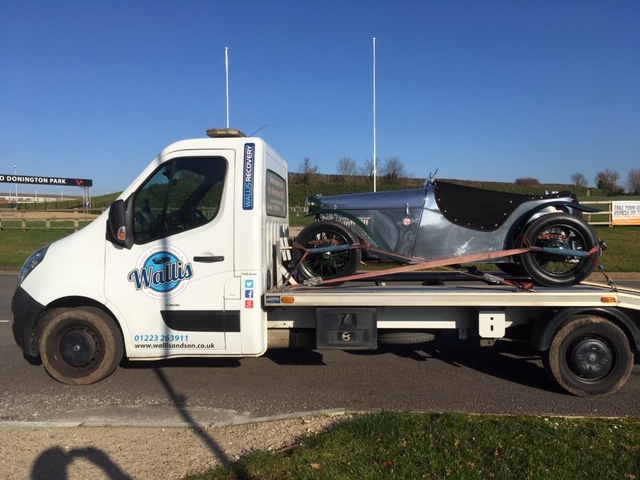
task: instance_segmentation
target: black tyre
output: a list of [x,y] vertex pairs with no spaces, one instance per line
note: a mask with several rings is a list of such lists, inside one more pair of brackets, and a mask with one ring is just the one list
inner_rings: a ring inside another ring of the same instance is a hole
[[[356,247],[351,249],[320,253],[308,254],[298,269],[299,273],[305,278],[321,277],[327,280],[353,275],[357,271],[361,258],[361,251]],[[317,221],[305,227],[296,238],[296,242],[307,249],[314,248],[358,244],[358,237],[345,226],[337,222],[329,221]],[[293,258],[297,265],[305,252],[300,249],[294,249]]]
[[558,385],[568,392],[581,397],[586,397],[609,394],[621,388],[627,380],[633,368],[634,359],[627,337],[621,329],[610,321],[598,316],[583,316],[568,320],[555,334],[545,358],[545,366],[551,376]]
[[44,326],[40,340],[40,353],[45,369],[50,376],[61,383],[76,385],[86,385],[98,382],[111,374],[118,366],[123,356],[123,344],[122,337],[118,328],[110,317],[99,309],[87,307],[60,310],[53,314],[51,319]]
[[[524,235],[530,246],[589,251],[598,244],[598,239],[594,230],[580,217],[564,213],[553,213],[541,217],[531,223],[524,231]],[[590,258],[582,256],[572,256],[542,252],[531,252],[522,255],[520,259],[523,268],[536,284],[544,286],[569,286],[579,283],[590,275],[595,266]],[[593,255],[595,259],[599,256],[599,252]]]

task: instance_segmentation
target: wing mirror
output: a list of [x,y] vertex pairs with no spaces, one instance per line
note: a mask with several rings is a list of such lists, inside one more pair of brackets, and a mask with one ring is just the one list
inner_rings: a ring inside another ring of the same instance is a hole
[[130,231],[132,223],[128,214],[127,202],[120,200],[116,200],[111,205],[109,211],[108,222],[107,239],[113,243],[129,249],[133,246],[133,238]]

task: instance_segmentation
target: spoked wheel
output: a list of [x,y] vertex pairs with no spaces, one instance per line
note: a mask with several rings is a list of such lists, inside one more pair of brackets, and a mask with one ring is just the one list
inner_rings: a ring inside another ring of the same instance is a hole
[[[356,248],[342,250],[330,251],[319,253],[309,253],[297,270],[305,278],[321,277],[325,280],[333,279],[352,275],[357,271],[361,258],[361,250]],[[353,245],[358,243],[357,236],[346,227],[338,222],[326,221],[319,221],[306,226],[296,238],[296,242],[308,249],[314,248]],[[294,249],[293,259],[297,265],[305,252],[300,249]]]
[[[598,245],[598,239],[593,229],[580,217],[564,213],[553,213],[541,217],[533,222],[525,229],[524,236],[530,246],[587,251]],[[595,266],[589,257],[581,256],[574,256],[543,252],[531,252],[521,255],[521,263],[523,268],[536,284],[547,286],[569,286],[579,283],[590,275]],[[596,252],[592,257],[597,258],[601,252]]]
[[562,326],[553,337],[550,348],[543,358],[547,370],[558,385],[572,394],[585,397],[608,394],[617,390],[625,383],[632,371],[634,358],[627,337],[621,329],[609,320],[598,316],[584,316],[571,319]]

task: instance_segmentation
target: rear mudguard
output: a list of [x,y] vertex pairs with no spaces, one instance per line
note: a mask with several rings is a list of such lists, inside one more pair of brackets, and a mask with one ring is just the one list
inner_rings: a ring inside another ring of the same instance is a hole
[[[516,221],[508,235],[505,243],[505,247],[512,247],[520,244],[522,233],[529,223],[540,216],[539,213],[550,208],[555,208],[559,211],[565,212],[574,215],[576,210],[587,213],[596,213],[601,211],[601,210],[586,206],[576,202],[559,201],[556,202],[545,204],[529,210]],[[554,212],[545,212],[544,214]]]
[[578,307],[555,311],[550,311],[543,317],[544,321],[539,320],[535,325],[529,342],[532,347],[539,351],[545,351],[549,349],[551,342],[556,331],[570,318],[583,315],[597,315],[608,319],[621,327],[628,337],[632,346],[636,351],[640,351],[640,331],[632,319],[627,316],[623,311],[613,308],[589,307]]

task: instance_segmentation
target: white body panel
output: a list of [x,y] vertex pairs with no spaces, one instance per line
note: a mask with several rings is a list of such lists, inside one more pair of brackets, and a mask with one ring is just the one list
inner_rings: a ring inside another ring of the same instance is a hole
[[92,299],[99,303],[105,303],[103,288],[105,235],[107,216],[105,212],[85,228],[50,245],[47,255],[37,269],[24,280],[22,287],[26,290],[43,305],[48,305],[60,299],[71,297],[83,297]]

